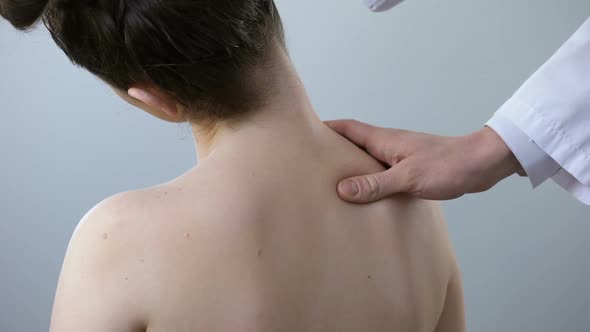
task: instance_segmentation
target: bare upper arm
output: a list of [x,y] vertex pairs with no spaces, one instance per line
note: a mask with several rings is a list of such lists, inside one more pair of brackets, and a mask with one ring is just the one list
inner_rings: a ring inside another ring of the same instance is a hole
[[462,332],[466,331],[465,314],[463,288],[459,266],[455,258],[453,256],[453,267],[451,277],[447,286],[446,295],[443,310],[439,318],[436,328],[434,332]]
[[128,251],[132,250],[131,244],[123,239],[121,229],[127,227],[125,210],[129,200],[129,195],[120,194],[103,201],[86,214],[76,229],[67,250],[58,284],[51,321],[51,332],[106,331],[119,332],[144,331],[141,314],[141,302],[139,285],[126,275],[126,268],[131,268],[126,258]]
[[[429,245],[429,250],[432,254],[430,265],[432,277],[432,284],[439,283],[440,287],[436,293],[444,296],[437,306],[438,318],[434,332],[464,332],[466,329],[462,279],[459,264],[453,248],[447,224],[439,204],[434,202],[427,202],[424,208],[426,215],[425,219],[430,218],[432,222],[427,224],[433,228],[424,232],[425,236],[418,243],[419,248],[414,248],[416,251]],[[442,301],[442,311],[440,304]]]

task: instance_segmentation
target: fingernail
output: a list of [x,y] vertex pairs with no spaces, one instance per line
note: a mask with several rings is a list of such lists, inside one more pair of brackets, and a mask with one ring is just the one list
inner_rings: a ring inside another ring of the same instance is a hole
[[343,180],[339,185],[339,192],[344,195],[350,197],[354,197],[359,193],[359,189],[358,186],[355,181],[351,180]]

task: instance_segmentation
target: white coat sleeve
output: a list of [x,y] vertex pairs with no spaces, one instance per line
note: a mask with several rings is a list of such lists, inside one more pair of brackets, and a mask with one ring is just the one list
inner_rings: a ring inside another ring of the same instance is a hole
[[572,37],[497,111],[487,125],[496,131],[511,149],[529,176],[533,185],[536,186],[550,178],[585,204],[590,205],[590,19],[588,19]]

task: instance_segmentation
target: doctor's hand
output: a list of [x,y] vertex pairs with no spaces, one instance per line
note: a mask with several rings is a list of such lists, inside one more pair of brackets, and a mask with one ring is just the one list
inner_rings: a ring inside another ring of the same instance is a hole
[[344,180],[338,186],[338,192],[342,199],[355,203],[369,203],[397,193],[408,193],[419,198],[433,200],[445,200],[457,198],[469,193],[476,193],[486,191],[503,179],[517,172],[522,173],[521,166],[503,140],[491,129],[486,127],[474,133],[459,137],[446,137],[394,129],[379,128],[353,120],[326,121],[329,127],[364,149],[375,158],[391,168],[382,173],[360,176]]

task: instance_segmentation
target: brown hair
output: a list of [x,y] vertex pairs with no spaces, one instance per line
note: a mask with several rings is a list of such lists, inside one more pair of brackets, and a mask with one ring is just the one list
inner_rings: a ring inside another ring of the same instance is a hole
[[50,32],[54,40],[74,64],[81,66],[115,87],[125,91],[134,84],[150,83],[169,93],[194,113],[188,114],[190,119],[225,119],[241,115],[260,103],[266,87],[252,81],[252,73],[255,67],[261,64],[275,44],[285,45],[282,23],[273,0],[0,0],[0,14],[19,30],[29,30],[41,19]]

